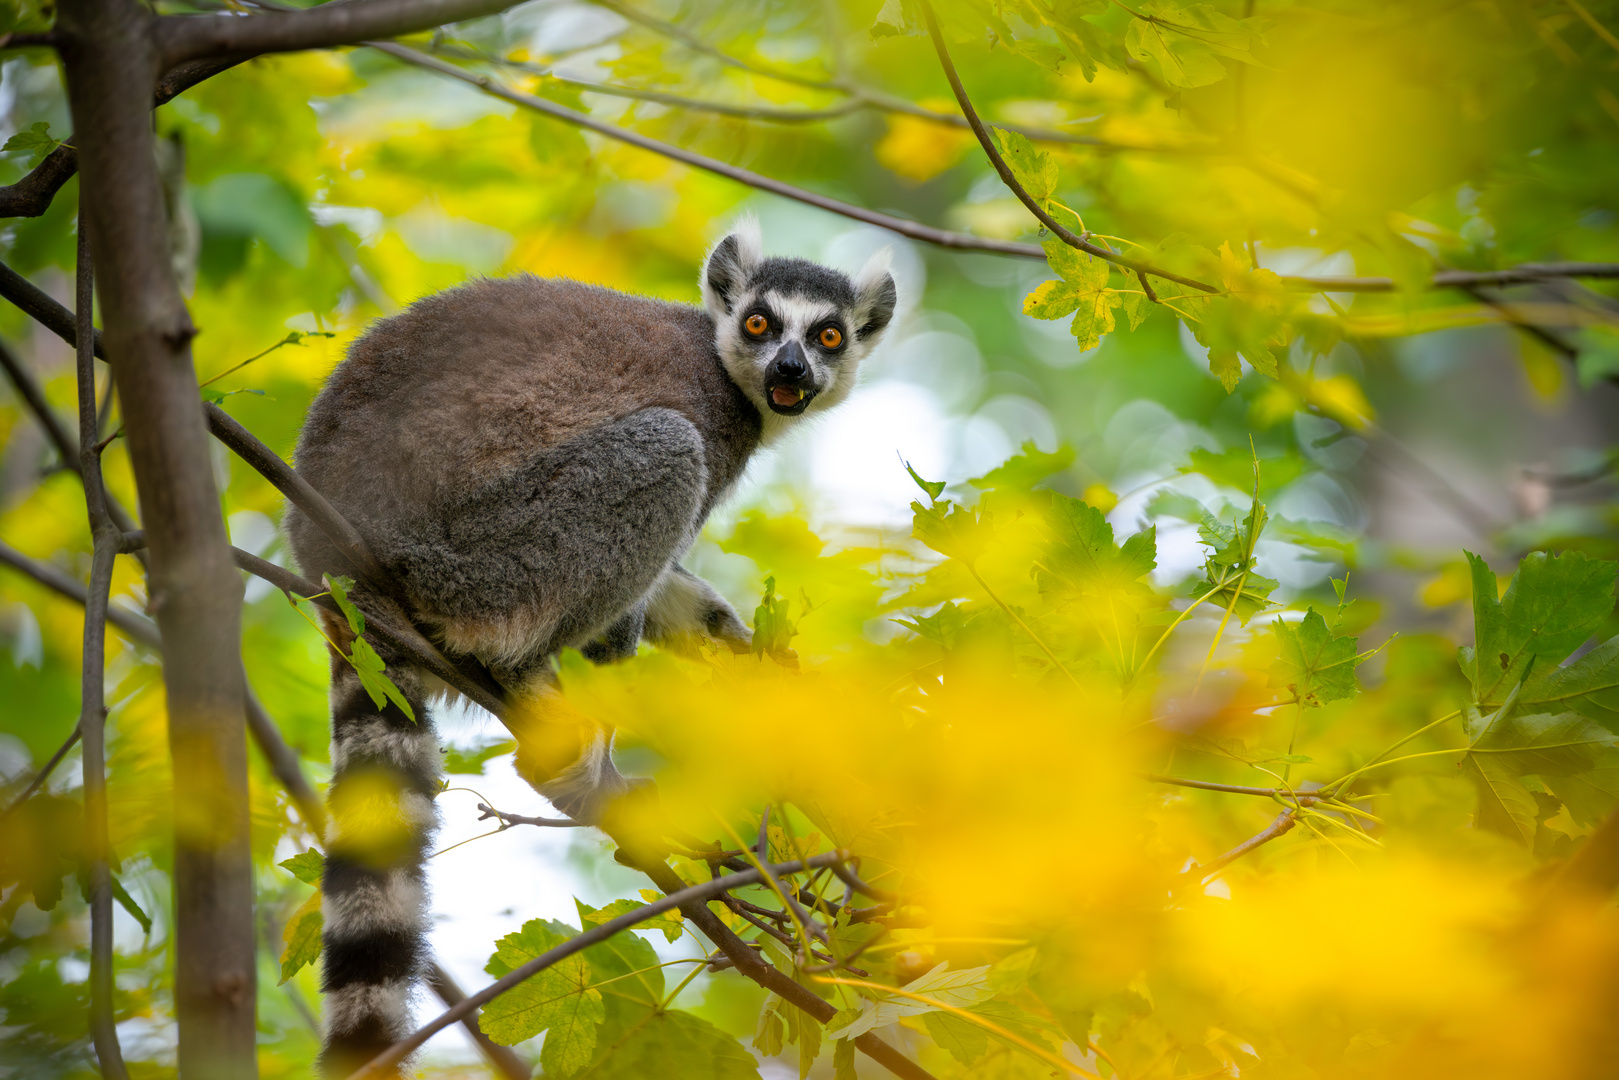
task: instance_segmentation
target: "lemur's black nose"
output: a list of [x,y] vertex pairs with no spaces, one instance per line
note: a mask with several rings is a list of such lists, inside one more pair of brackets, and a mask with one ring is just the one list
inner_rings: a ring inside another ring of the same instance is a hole
[[786,343],[780,348],[773,359],[771,366],[774,377],[783,382],[796,382],[808,377],[809,369],[803,349],[795,339]]

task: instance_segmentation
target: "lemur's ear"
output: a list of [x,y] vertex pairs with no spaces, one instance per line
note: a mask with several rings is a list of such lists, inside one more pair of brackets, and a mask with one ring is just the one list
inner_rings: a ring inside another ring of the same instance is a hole
[[874,344],[891,321],[897,304],[897,289],[890,268],[892,257],[892,250],[885,246],[871,256],[853,280],[855,296],[853,319],[857,339],[867,344]]
[[704,264],[700,283],[704,305],[717,321],[729,315],[753,271],[762,260],[762,245],[759,224],[750,214],[740,219],[733,230],[711,250]]

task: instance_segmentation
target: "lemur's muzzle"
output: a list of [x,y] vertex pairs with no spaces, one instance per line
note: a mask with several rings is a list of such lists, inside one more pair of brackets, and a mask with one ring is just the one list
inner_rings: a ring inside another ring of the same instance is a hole
[[811,369],[801,345],[795,340],[789,340],[778,349],[765,372],[765,392],[772,412],[782,415],[797,415],[807,408],[817,391]]

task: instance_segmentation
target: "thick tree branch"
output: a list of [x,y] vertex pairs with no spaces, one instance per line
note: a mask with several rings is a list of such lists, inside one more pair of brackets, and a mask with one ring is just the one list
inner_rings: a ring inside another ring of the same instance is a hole
[[1219,288],[1127,257],[1091,243],[1060,224],[1023,187],[996,147],[993,139],[972,105],[948,52],[931,6],[927,0],[919,1],[933,45],[959,105],[983,150],[1003,182],[1043,225],[1069,246],[1141,274],[1148,274],[1208,293],[1219,293]]
[[[387,1074],[391,1068],[426,1042],[431,1036],[470,1015],[476,1009],[556,963],[655,916],[676,908],[686,911],[688,905],[696,905],[705,912],[704,902],[729,890],[761,883],[763,876],[757,869],[692,886],[677,888],[663,897],[635,910],[584,931],[522,965],[483,989],[467,997],[404,1039],[397,1042],[349,1076],[348,1080],[358,1080]],[[844,852],[834,852],[770,867],[778,874],[788,874],[831,864],[849,856]]]
[[77,150],[84,222],[95,263],[106,350],[113,372],[149,548],[149,608],[162,631],[169,745],[174,777],[174,1010],[178,1021],[177,1064],[182,1076],[251,1076],[256,1066],[255,1002],[257,989],[246,728],[240,652],[241,580],[232,566],[190,347],[195,330],[175,282],[150,112],[154,89],[166,68],[154,42],[155,16],[137,0],[60,0],[56,24]]
[[408,34],[450,23],[496,14],[514,5],[517,0],[369,0],[365,2],[328,3],[302,11],[261,10],[254,14],[193,15],[169,16],[158,20],[156,27],[158,45],[166,67],[207,57],[227,57],[334,47],[368,39]]

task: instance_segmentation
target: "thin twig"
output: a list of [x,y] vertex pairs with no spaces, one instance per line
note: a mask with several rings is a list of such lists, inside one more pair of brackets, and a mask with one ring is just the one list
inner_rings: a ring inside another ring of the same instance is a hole
[[872,885],[862,880],[846,862],[837,862],[830,865],[833,873],[852,889],[879,901],[893,903],[900,901],[899,894]]
[[71,734],[37,773],[26,788],[4,811],[0,811],[0,822],[4,822],[13,813],[33,796],[46,782],[73,746],[77,744],[81,737],[81,727],[76,724]]
[[1266,828],[1207,864],[1191,866],[1185,873],[1190,876],[1194,874],[1201,880],[1206,879],[1227,865],[1262,845],[1290,831],[1295,826],[1297,809],[1289,809],[1281,814]]
[[1323,798],[1332,794],[1328,789],[1301,790],[1288,788],[1270,788],[1223,784],[1150,773],[1143,773],[1142,778],[1151,782],[1204,790],[1277,798]]
[[586,827],[585,823],[569,818],[550,818],[526,816],[506,813],[495,809],[480,801],[476,808],[482,812],[477,820],[496,819],[501,823],[503,829],[515,825],[525,825],[556,828],[575,827]]
[[407,63],[474,85],[489,95],[550,116],[576,126],[735,181],[918,240],[954,250],[972,250],[1043,259],[1044,251],[1036,245],[983,238],[944,230],[849,204],[601,121],[539,97],[508,88],[485,75],[477,75],[439,59],[395,43],[371,41],[365,44]]
[[1221,291],[1216,287],[1119,254],[1104,247],[1092,244],[1057,222],[1021,184],[996,147],[992,138],[969,99],[951,58],[928,0],[918,0],[936,52],[959,105],[986,155],[1004,183],[1043,225],[1069,246],[1141,274],[1149,274],[1212,294]]
[[[324,830],[324,810],[318,797],[303,774],[297,756],[281,737],[279,729],[249,686],[246,695],[248,728],[277,778],[289,792],[313,831],[320,835]],[[88,593],[85,587],[58,569],[29,558],[0,541],[0,564],[9,565],[56,592],[83,605],[87,605]],[[155,625],[138,615],[108,604],[104,612],[104,619],[136,642],[155,651],[161,651],[161,638]],[[43,784],[62,757],[79,736],[77,730],[41,771],[22,798],[16,799],[0,818],[8,815]]]
[[102,1076],[111,1080],[129,1080],[118,1037],[114,1012],[113,905],[105,763],[105,629],[113,569],[123,531],[110,515],[104,491],[99,454],[92,323],[93,299],[92,271],[83,201],[81,196],[76,267],[76,368],[79,424],[79,464],[93,544],[92,565],[85,609],[81,669],[81,710],[77,727],[83,743],[81,758],[91,918],[89,994],[89,1026]]

